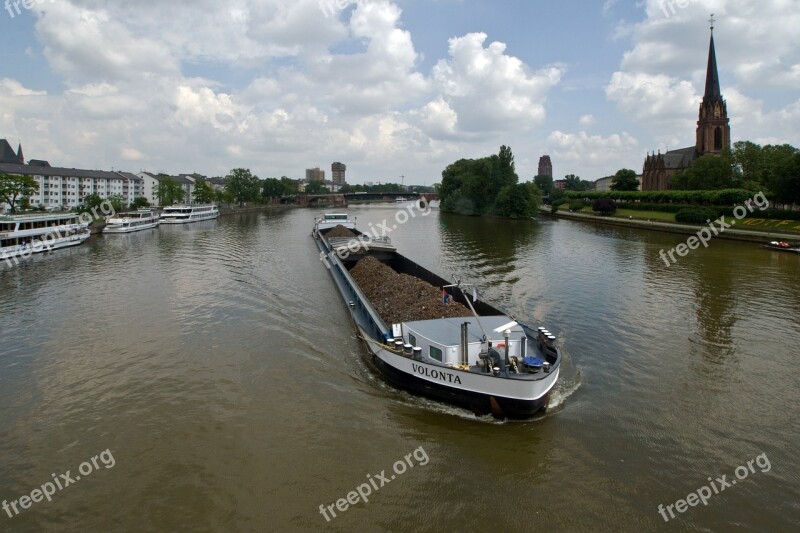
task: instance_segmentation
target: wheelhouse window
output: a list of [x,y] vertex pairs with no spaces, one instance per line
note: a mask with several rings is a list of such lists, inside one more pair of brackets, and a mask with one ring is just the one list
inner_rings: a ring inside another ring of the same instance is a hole
[[430,346],[429,349],[429,354],[431,358],[440,362],[444,361],[443,360],[443,355],[442,350],[434,346]]
[[416,347],[417,346],[417,342],[416,337],[412,334],[409,333],[409,342],[411,345]]

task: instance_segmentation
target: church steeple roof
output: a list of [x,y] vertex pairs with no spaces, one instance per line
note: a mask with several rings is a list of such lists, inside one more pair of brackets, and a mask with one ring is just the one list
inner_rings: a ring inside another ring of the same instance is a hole
[[713,15],[712,17],[711,36],[710,40],[708,60],[705,91],[704,99],[710,102],[721,98],[721,92],[716,58],[713,34]]

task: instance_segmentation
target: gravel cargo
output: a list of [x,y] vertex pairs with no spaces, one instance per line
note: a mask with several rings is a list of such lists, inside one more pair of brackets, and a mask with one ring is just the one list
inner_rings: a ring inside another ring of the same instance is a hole
[[442,288],[434,286],[418,278],[405,274],[400,274],[371,256],[367,256],[359,261],[349,272],[383,320],[389,325],[402,322],[436,319],[450,317],[472,316],[471,311],[463,305],[452,300],[447,304],[443,303]]

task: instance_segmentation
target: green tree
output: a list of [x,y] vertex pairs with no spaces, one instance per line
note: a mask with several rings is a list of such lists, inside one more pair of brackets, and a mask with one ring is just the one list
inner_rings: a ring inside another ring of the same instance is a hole
[[231,170],[230,174],[226,177],[226,191],[230,192],[240,206],[249,201],[257,201],[261,194],[261,181],[257,176],[253,175],[249,169],[240,168],[236,168]]
[[[518,177],[515,171],[514,156],[509,147],[502,146],[498,154],[475,160],[461,159],[450,165],[441,173],[443,178],[439,191],[441,202],[441,210],[479,216],[496,211],[496,203],[500,191],[507,187],[517,185]],[[507,191],[504,195],[504,211],[508,205],[508,201],[505,196]]]
[[215,201],[220,204],[224,203],[229,205],[236,199],[230,192],[223,190],[215,190]]
[[214,202],[216,196],[213,188],[207,181],[199,179],[195,182],[192,195],[195,202],[199,204],[209,204]]
[[161,206],[167,206],[186,201],[185,200],[185,191],[182,185],[173,179],[166,175],[160,173],[159,178],[159,183],[156,187],[154,192]]
[[791,176],[793,172],[795,157],[798,152],[797,148],[787,144],[783,145],[768,145],[764,146],[761,152],[762,157],[761,162],[762,176],[760,181],[762,185],[771,191],[784,187],[780,184]]
[[733,164],[741,175],[744,181],[749,181],[756,182],[760,184],[764,182],[763,154],[761,146],[749,141],[739,141],[734,144],[732,152]]
[[105,201],[109,203],[112,207],[115,213],[119,213],[124,211],[124,197],[120,194],[116,194],[108,197]]
[[554,182],[552,176],[544,175],[538,175],[534,177],[534,184],[541,190],[544,195],[549,195],[553,192]]
[[83,198],[83,204],[79,210],[84,211],[90,211],[94,209],[96,213],[97,212],[104,200],[97,194],[90,194]]
[[733,159],[730,152],[726,151],[719,155],[709,154],[703,156],[693,162],[690,167],[678,173],[670,179],[670,188],[674,190],[716,190],[737,188],[741,180],[734,171]]
[[796,152],[792,162],[780,176],[776,178],[772,189],[775,195],[775,199],[779,202],[786,204],[796,204],[800,203],[800,152]]
[[135,209],[144,208],[149,206],[149,203],[146,197],[136,197],[133,201],[130,206],[131,209]]
[[282,194],[286,196],[294,195],[298,193],[299,186],[297,182],[283,175],[280,180],[283,190]]
[[500,216],[511,218],[529,218],[535,215],[541,200],[541,192],[538,187],[531,183],[522,183],[503,187],[498,194],[495,203],[495,213]]
[[591,187],[592,183],[586,180],[581,180],[580,177],[573,174],[565,175],[565,190],[578,191],[585,191]]
[[10,206],[11,213],[16,212],[17,201],[31,196],[39,191],[39,185],[32,176],[25,176],[6,174],[0,174],[0,198]]
[[330,191],[327,189],[322,181],[312,181],[306,185],[305,190],[305,194],[315,195],[324,194],[328,194]]
[[620,169],[615,175],[612,180],[611,190],[618,191],[638,191],[639,183],[636,172],[630,169]]
[[267,178],[263,181],[262,190],[262,196],[267,199],[272,198],[278,198],[284,195],[284,185],[279,179],[275,178]]

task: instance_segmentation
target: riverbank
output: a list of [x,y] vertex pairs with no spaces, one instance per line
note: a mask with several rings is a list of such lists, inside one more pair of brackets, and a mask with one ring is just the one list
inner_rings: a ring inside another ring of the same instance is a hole
[[[560,211],[551,214],[549,206],[540,206],[539,214],[547,217],[567,219],[617,226],[632,227],[657,231],[689,235],[694,235],[707,226],[701,226],[646,220],[627,219],[615,217],[593,215]],[[729,228],[714,237],[717,238],[762,243],[773,240],[798,240],[798,234],[756,230],[740,230]],[[736,220],[730,222],[735,225]]]

